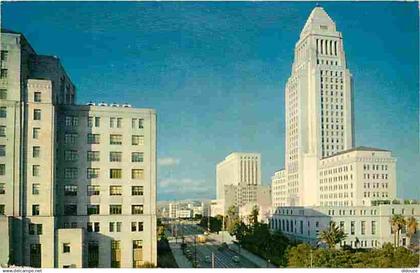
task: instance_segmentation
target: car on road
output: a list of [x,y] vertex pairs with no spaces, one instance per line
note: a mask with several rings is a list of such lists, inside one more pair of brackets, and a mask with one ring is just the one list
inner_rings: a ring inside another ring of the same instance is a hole
[[236,255],[232,257],[232,261],[236,263],[239,263],[240,261],[240,260],[239,256],[236,256]]

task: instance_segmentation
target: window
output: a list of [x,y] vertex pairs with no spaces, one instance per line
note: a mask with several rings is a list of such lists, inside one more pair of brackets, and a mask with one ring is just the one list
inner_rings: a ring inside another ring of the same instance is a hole
[[372,221],[371,224],[371,234],[374,235],[376,234],[376,221]]
[[90,232],[100,232],[100,223],[98,222],[88,222],[87,225],[87,231]]
[[121,162],[122,158],[122,152],[110,152],[109,156],[110,156],[109,158],[110,162]]
[[100,117],[95,117],[95,127],[100,127]]
[[143,186],[132,186],[132,195],[135,196],[139,196],[137,195],[142,196],[143,194]]
[[0,107],[0,118],[6,118],[7,116],[7,108],[5,107]]
[[8,70],[6,69],[1,69],[0,72],[0,78],[7,78],[8,72]]
[[144,145],[144,136],[140,135],[132,135],[132,145]]
[[70,253],[70,243],[63,243],[63,253]]
[[116,118],[112,117],[110,119],[110,128],[114,128],[115,124],[115,119]]
[[0,157],[2,157],[6,155],[6,146],[4,145],[0,145]]
[[40,214],[40,205],[36,204],[34,205],[32,205],[32,215],[35,216]]
[[143,240],[133,240],[133,268],[138,268],[142,267],[143,261],[142,241]]
[[41,102],[41,92],[34,92],[34,102]]
[[5,137],[6,135],[6,126],[0,126],[0,137]]
[[35,235],[35,224],[31,223],[29,223],[28,228],[28,234],[31,235]]
[[70,126],[74,127],[79,125],[79,117],[75,116],[66,116],[65,119],[65,124],[66,126]]
[[100,161],[100,152],[98,151],[88,151],[87,154],[87,161]]
[[132,152],[132,156],[131,158],[132,162],[143,162],[143,153],[141,152]]
[[8,60],[8,51],[4,50],[1,50],[1,55],[0,53],[1,57],[1,61],[3,62],[7,62]]
[[121,264],[121,256],[120,241],[116,240],[112,240],[111,243],[111,268],[120,268]]
[[109,191],[110,191],[110,195],[122,195],[122,186],[110,186]]
[[122,135],[112,134],[110,136],[110,144],[113,145],[121,145],[122,143]]
[[0,183],[0,194],[5,194],[6,193],[5,188],[5,183]]
[[33,165],[32,168],[32,176],[36,177],[40,175],[40,165]]
[[64,195],[67,196],[77,196],[77,192],[78,188],[76,185],[64,185]]
[[77,134],[73,133],[66,133],[64,137],[64,140],[65,144],[75,144],[77,140]]
[[75,150],[66,150],[64,154],[64,157],[65,161],[76,161],[78,158],[78,152]]
[[143,129],[144,128],[143,124],[144,120],[143,119],[139,119],[139,127],[137,128]]
[[0,99],[7,99],[7,90],[5,89],[0,89]]
[[122,214],[122,205],[110,205],[109,208],[109,212],[111,215],[114,214]]
[[33,114],[33,119],[36,120],[41,120],[41,110],[39,109],[34,109]]
[[366,222],[365,221],[361,221],[361,234],[364,235],[365,235],[366,227]]
[[143,223],[144,222],[132,222],[131,225],[131,230],[132,232],[136,232],[136,231],[140,232],[144,230]]
[[5,205],[4,204],[0,204],[0,215],[5,215]]
[[39,137],[40,132],[40,128],[33,128],[33,132],[32,136],[33,134],[33,139],[38,139]]
[[100,186],[98,185],[88,185],[87,188],[87,193],[89,196],[100,195]]
[[64,173],[64,178],[68,179],[72,179],[77,178],[78,174],[78,169],[73,167],[69,168],[65,168]]
[[99,267],[99,246],[97,241],[89,241],[88,244],[88,267],[91,268],[95,268]]
[[69,204],[71,205],[64,205],[64,215],[70,216],[74,216],[77,215],[77,205],[73,204]]
[[0,175],[5,175],[5,164],[0,164]]
[[144,170],[142,169],[132,169],[132,179],[144,179]]
[[117,128],[121,128],[122,126],[122,118],[117,118]]
[[132,214],[143,214],[143,205],[132,205]]
[[39,158],[40,156],[40,146],[33,146],[33,158]]
[[110,169],[110,178],[113,179],[121,179],[122,177],[122,170],[120,169]]
[[100,135],[98,134],[88,134],[87,137],[87,143],[90,144],[100,144]]
[[100,213],[100,205],[91,205],[93,204],[87,206],[87,214],[90,215],[95,215]]
[[87,116],[87,124],[89,128],[93,127],[94,117],[89,116],[88,118]]
[[34,195],[38,195],[40,192],[40,184],[36,183],[34,184],[32,184],[32,194]]
[[98,168],[87,168],[87,178],[90,179],[98,178],[99,177],[99,173],[100,169]]
[[121,232],[121,230],[122,222],[110,222],[109,225],[109,232]]
[[133,118],[132,121],[132,127],[133,129],[136,128],[137,119],[135,118]]
[[351,221],[351,235],[354,235],[355,233],[355,222],[353,221]]
[[5,89],[0,89],[0,99],[4,100],[7,99],[7,90]]

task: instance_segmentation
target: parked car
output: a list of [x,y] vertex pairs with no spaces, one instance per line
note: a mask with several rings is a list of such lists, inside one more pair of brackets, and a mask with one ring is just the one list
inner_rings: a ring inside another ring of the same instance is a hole
[[239,256],[233,256],[232,259],[233,262],[238,263],[240,262],[240,260]]
[[210,263],[211,261],[211,257],[209,256],[205,256],[205,261],[206,263]]

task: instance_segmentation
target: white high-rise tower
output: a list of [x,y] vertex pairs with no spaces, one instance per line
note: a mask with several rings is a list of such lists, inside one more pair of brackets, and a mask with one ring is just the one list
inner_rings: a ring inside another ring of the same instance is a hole
[[352,77],[347,67],[343,44],[342,34],[337,31],[335,23],[321,7],[315,7],[311,13],[301,33],[300,38],[295,47],[295,56],[290,77],[287,82],[285,90],[286,117],[285,166],[287,189],[287,205],[303,205],[307,206],[319,204],[319,163],[321,158],[329,156],[353,147],[352,104]]

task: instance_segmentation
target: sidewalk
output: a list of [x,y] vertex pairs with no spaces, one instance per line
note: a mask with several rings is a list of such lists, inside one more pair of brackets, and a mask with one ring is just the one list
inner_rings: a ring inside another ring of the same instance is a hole
[[181,248],[181,244],[179,241],[181,240],[178,240],[178,244],[175,243],[175,240],[168,241],[173,255],[179,268],[192,268],[192,264],[191,263],[185,256]]

